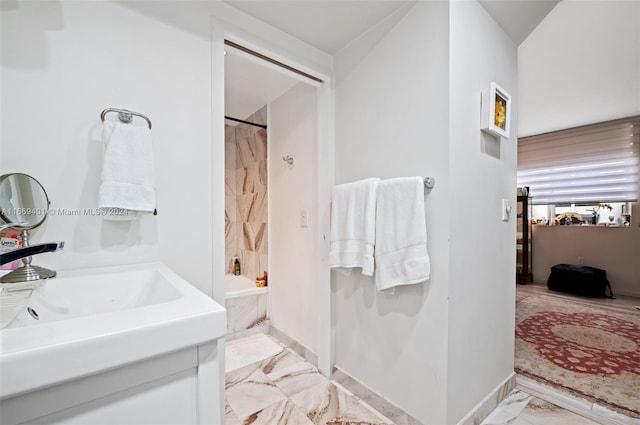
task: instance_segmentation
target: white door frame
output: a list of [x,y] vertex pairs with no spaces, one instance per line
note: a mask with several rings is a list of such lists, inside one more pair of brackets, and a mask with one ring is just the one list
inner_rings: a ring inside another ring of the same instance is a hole
[[[318,83],[289,72],[286,73],[317,88],[317,180],[316,195],[315,228],[317,245],[316,250],[317,254],[315,271],[311,271],[310,276],[315,276],[313,284],[317,286],[318,313],[317,331],[318,339],[317,343],[318,369],[327,377],[331,376],[335,358],[335,294],[332,290],[330,269],[328,265],[331,191],[334,184],[334,96],[333,77],[320,70],[307,68],[292,55],[277,55],[265,45],[265,41],[256,36],[248,36],[245,31],[213,18],[212,27],[212,183],[213,190],[212,204],[212,241],[214,253],[224,253],[225,245],[224,218],[224,60],[224,40],[228,39],[266,56],[275,58],[286,65],[302,70],[321,79],[324,83]],[[224,306],[224,255],[214,255],[212,262],[213,287],[211,296]]]

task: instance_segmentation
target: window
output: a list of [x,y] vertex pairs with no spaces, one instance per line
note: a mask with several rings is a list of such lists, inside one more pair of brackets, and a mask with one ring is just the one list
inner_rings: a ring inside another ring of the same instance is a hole
[[521,138],[518,141],[518,170],[517,175],[518,187],[528,186],[533,205],[578,205],[589,206],[601,203],[619,203],[636,202],[638,198],[640,135],[640,117],[633,117]]

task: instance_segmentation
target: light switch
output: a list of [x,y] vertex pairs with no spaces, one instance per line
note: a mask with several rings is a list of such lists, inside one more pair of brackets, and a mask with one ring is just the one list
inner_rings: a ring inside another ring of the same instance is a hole
[[502,199],[502,215],[501,220],[507,222],[509,219],[509,214],[511,213],[512,209],[508,199]]
[[308,210],[304,209],[300,211],[300,227],[305,227],[305,228],[309,226],[309,217]]

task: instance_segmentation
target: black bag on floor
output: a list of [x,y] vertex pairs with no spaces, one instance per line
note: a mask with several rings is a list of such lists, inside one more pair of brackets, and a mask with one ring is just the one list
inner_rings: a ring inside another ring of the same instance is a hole
[[[577,295],[589,297],[601,297],[614,298],[609,281],[607,279],[605,270],[592,267],[563,264],[557,264],[551,268],[551,273],[548,279],[547,284],[548,288],[552,290]],[[607,288],[610,293],[607,295]]]

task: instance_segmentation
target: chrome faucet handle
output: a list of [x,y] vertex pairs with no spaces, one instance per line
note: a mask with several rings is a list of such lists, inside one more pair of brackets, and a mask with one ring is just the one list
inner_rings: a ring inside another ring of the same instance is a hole
[[34,245],[28,245],[28,235],[26,230],[23,231],[23,242],[26,246],[4,253],[0,254],[0,264],[4,264],[15,260],[22,259],[23,265],[17,268],[11,272],[5,275],[0,277],[0,283],[12,283],[33,281],[43,279],[51,278],[56,276],[56,271],[47,269],[42,267],[31,264],[31,256],[47,252],[55,252],[64,248],[64,242],[53,242]]
[[64,249],[64,242],[60,241],[61,242],[51,242],[28,246],[16,249],[0,254],[0,266],[13,261],[33,256],[38,254],[50,252],[55,252]]

